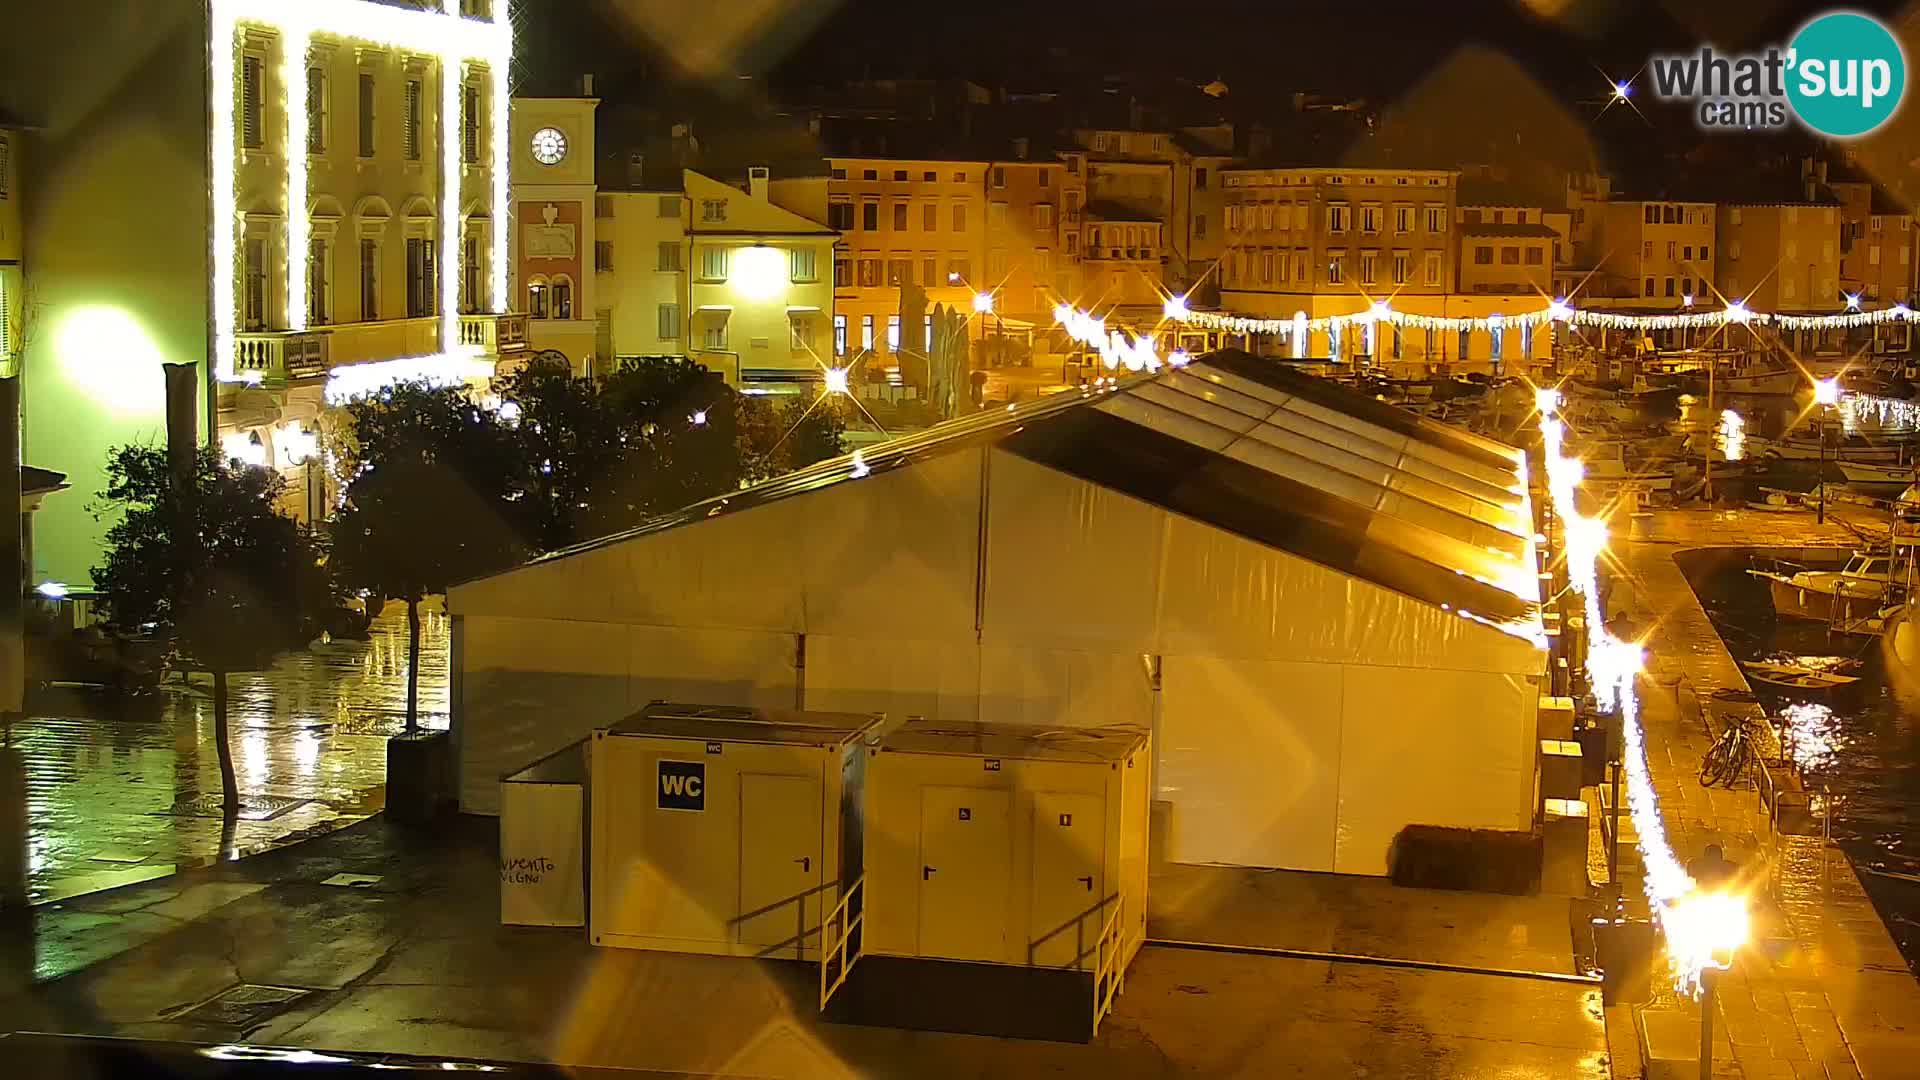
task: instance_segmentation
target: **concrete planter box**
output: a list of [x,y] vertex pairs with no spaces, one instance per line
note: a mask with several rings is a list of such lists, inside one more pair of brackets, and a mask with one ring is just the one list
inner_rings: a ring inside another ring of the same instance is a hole
[[403,824],[426,824],[435,819],[452,795],[452,741],[448,731],[421,731],[390,737],[387,746],[387,778],[386,811],[390,819]]

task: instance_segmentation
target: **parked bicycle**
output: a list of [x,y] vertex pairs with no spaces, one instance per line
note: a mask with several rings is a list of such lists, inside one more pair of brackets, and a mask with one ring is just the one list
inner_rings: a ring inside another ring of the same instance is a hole
[[1700,775],[1700,785],[1707,787],[1719,786],[1730,788],[1742,780],[1757,758],[1751,720],[1741,719],[1731,723],[1716,740],[1703,759]]

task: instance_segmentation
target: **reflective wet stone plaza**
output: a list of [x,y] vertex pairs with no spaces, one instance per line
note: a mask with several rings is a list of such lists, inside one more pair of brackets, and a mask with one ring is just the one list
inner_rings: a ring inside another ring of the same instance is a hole
[[[132,697],[58,684],[30,697],[28,717],[11,734],[27,761],[30,897],[38,904],[161,876],[218,860],[223,848],[223,822],[209,683],[206,677],[175,675],[157,693]],[[385,803],[386,738],[404,729],[407,656],[405,609],[394,604],[375,621],[368,640],[317,641],[309,650],[285,655],[269,670],[230,676],[233,757],[244,805],[225,843],[228,857],[242,856],[343,827],[378,812]],[[423,609],[419,720],[424,728],[447,727],[447,622],[435,599]]]

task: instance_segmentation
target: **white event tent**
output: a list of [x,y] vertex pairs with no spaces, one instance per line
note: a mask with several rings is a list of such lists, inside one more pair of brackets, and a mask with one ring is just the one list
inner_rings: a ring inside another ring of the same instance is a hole
[[451,590],[455,735],[463,810],[497,813],[500,777],[658,700],[1019,723],[1055,728],[1132,725],[1152,730],[1157,798],[1165,804],[1165,857],[1178,861],[1383,875],[1395,836],[1409,824],[1528,831],[1537,811],[1535,713],[1546,668],[1523,454],[1234,350],[1181,367],[952,422],[726,496]]

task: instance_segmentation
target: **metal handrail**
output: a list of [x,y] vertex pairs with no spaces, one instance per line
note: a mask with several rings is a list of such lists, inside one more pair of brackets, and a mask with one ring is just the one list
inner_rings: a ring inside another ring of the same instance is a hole
[[849,942],[854,940],[864,921],[864,906],[855,904],[856,898],[862,896],[864,881],[864,875],[850,886],[821,925],[822,940],[819,1008],[824,1011],[831,997],[846,981],[852,966],[862,954],[860,945],[854,944],[849,957]]
[[1122,897],[1115,905],[1114,911],[1104,922],[1095,947],[1097,961],[1094,982],[1092,1033],[1097,1036],[1099,1024],[1110,1011],[1123,974],[1118,968],[1123,951],[1119,940],[1124,903]]

